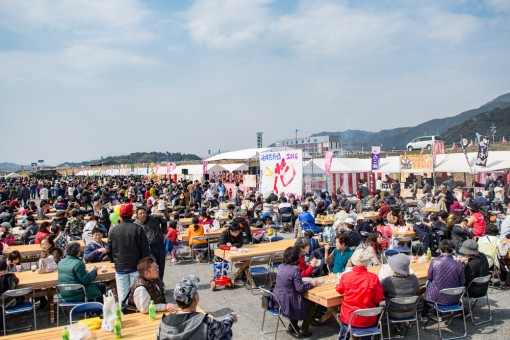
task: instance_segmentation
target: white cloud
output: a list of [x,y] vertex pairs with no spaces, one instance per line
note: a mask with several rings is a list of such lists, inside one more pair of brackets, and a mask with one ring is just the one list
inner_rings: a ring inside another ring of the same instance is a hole
[[510,12],[510,1],[506,0],[486,0],[486,3],[497,12]]
[[260,36],[266,29],[268,24],[269,14],[268,10],[266,6],[272,0],[197,0],[190,8],[186,14],[188,21],[186,26],[191,36],[198,44],[214,48],[232,47],[241,43],[252,40]]
[[425,36],[434,39],[436,38],[440,40],[452,43],[459,43],[463,41],[479,29],[482,25],[481,21],[473,15],[457,13],[440,12],[436,10],[428,10],[425,17],[424,28],[422,32]]

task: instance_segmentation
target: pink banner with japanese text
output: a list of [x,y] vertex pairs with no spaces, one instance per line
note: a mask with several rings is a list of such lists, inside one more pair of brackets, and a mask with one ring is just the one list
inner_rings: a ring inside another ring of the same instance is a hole
[[329,151],[325,153],[325,172],[326,174],[330,174],[331,170],[332,159],[333,157],[333,152]]

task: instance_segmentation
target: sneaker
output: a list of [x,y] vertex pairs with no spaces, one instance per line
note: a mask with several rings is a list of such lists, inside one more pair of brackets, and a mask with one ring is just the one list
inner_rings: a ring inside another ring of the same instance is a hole
[[173,263],[177,263],[177,259],[176,258],[172,258],[171,261]]

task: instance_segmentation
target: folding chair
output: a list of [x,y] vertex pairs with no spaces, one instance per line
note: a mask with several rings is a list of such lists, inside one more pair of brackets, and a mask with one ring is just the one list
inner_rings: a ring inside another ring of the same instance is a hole
[[[384,308],[382,307],[374,307],[376,308],[361,309],[354,311],[351,315],[347,329],[343,339],[341,339],[339,335],[339,340],[344,340],[351,338],[346,336],[350,335],[357,338],[378,335],[383,338],[381,319]],[[375,326],[363,328],[357,327],[353,327],[352,324],[353,319],[355,316],[368,317],[372,317],[380,315],[377,322]]]
[[[270,291],[266,289],[259,287],[260,292],[261,291],[263,299],[267,299],[267,301],[272,300],[274,304],[276,304],[275,308],[270,308],[269,304],[265,308],[263,304],[264,311],[261,329],[260,333],[265,339],[269,340],[270,339],[266,336],[274,332],[265,333],[264,328],[266,313],[269,313],[270,315],[278,317],[278,320],[276,326],[275,335],[274,339],[277,339],[278,330],[280,322],[285,328],[286,326],[282,319],[281,306],[278,300],[274,294]],[[289,324],[293,329],[296,334],[299,334],[298,330],[295,329],[293,325],[290,322]]]
[[494,290],[494,288],[501,288],[499,287],[495,287],[495,279],[497,279],[501,287],[502,284],[500,272],[497,268],[496,265],[496,261],[499,261],[499,257],[496,253],[496,259],[495,259],[490,255],[485,254],[488,260],[492,260],[493,264],[493,266],[490,270],[492,284],[491,285],[491,292],[495,291]]
[[[391,298],[386,308],[386,317],[388,333],[388,339],[391,340],[391,335],[390,324],[395,324],[411,322],[416,322],[417,330],[417,336],[418,340],[420,339],[419,328],[418,313],[417,315],[418,296],[410,296],[412,297]],[[391,305],[398,305],[400,309],[404,306],[412,306],[414,309],[414,316],[403,318],[397,318],[389,316],[390,312],[389,311]],[[408,327],[404,336],[398,336],[394,338],[402,338],[407,335]]]
[[388,263],[388,258],[392,256],[396,255],[400,253],[398,250],[392,249],[386,249],[382,254],[382,263]]
[[[4,337],[7,333],[6,322],[6,315],[15,315],[30,311],[33,311],[33,325],[28,326],[15,329],[11,329],[11,331],[30,328],[33,326],[35,331],[36,329],[37,331],[36,322],[35,293],[34,288],[20,288],[6,291],[2,295],[2,307],[3,329]],[[31,293],[31,301],[25,301],[19,305],[11,307],[6,306],[6,298],[11,298],[16,299],[16,298],[29,295]],[[14,275],[9,273],[5,275]]]
[[[87,302],[86,291],[84,286],[80,284],[60,284],[56,286],[57,303],[56,307],[57,311],[57,326],[59,326],[59,321],[60,311],[61,307],[63,312],[65,307],[74,307],[82,304]],[[84,297],[84,301],[73,301],[71,302],[63,301],[60,296],[61,292],[77,291],[82,289]]]
[[[193,243],[191,246],[191,252],[192,262],[195,255],[195,251],[201,253],[205,255],[206,251],[207,253],[207,258],[209,262],[210,260],[210,252],[208,246],[208,237],[204,236],[196,236],[194,237],[193,238]],[[204,248],[196,248],[195,241],[203,241],[207,242],[205,243],[206,247]],[[194,262],[193,262],[194,264],[196,263]]]
[[281,214],[279,219],[280,225],[282,225],[284,229],[290,231],[288,232],[293,232],[292,225],[293,214],[287,213],[285,214]]
[[275,277],[276,271],[278,268],[283,262],[283,256],[284,252],[277,252],[272,256],[270,264],[271,276],[271,284],[273,281],[273,277]]
[[[402,253],[409,255],[411,254],[412,238],[407,236],[403,237],[400,237],[394,238],[394,245],[396,240],[397,242],[397,246],[394,246],[393,250],[394,249]],[[398,246],[399,243],[404,243],[405,241],[406,245],[407,246]]]
[[88,302],[76,306],[72,308],[69,314],[69,318],[70,324],[71,326],[73,323],[73,318],[72,320],[73,315],[78,314],[85,314],[85,318],[87,317],[87,313],[98,312],[102,312],[103,308],[103,304],[98,302]]
[[[247,274],[248,278],[246,282],[247,289],[250,283],[255,284],[254,277],[265,276],[264,284],[262,286],[264,286],[267,284],[267,280],[271,272],[270,265],[271,259],[271,255],[265,255],[261,256],[256,256],[250,259],[249,266],[247,270]],[[254,288],[260,288],[261,286],[257,286]],[[255,294],[252,288],[252,294]]]
[[[438,294],[453,295],[459,295],[459,299],[456,303],[449,305],[440,305],[435,302],[426,302],[428,306],[436,311],[436,318],[431,317],[437,323],[440,339],[445,340],[458,339],[463,338],[467,336],[467,330],[464,311],[462,298],[463,298],[465,291],[465,287],[458,287],[454,288],[450,288],[442,289]],[[441,331],[440,319],[440,315],[447,314],[451,314],[452,316],[447,324],[447,326],[450,324],[456,312],[462,312],[462,318],[464,325],[464,334],[461,336],[452,337],[448,338],[443,338]],[[424,326],[425,330],[426,330],[428,319]]]
[[[474,326],[490,322],[492,319],[490,304],[488,294],[488,286],[491,279],[491,275],[486,275],[488,276],[479,277],[472,280],[468,286],[466,290],[466,297],[469,309],[471,321]],[[475,323],[474,320],[473,312],[472,308],[474,308],[479,299],[484,299],[485,297],[488,308],[489,314],[489,318],[485,320]],[[469,296],[469,290],[472,284],[483,285],[487,285],[487,292],[483,296],[476,298]],[[471,301],[474,301],[473,305],[471,305]]]

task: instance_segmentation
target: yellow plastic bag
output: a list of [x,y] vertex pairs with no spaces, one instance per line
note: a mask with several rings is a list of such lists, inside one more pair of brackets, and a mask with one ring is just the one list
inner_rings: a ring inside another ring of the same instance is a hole
[[100,317],[92,317],[94,318],[89,318],[81,320],[77,323],[82,324],[88,326],[90,330],[93,330],[101,328],[102,321]]

